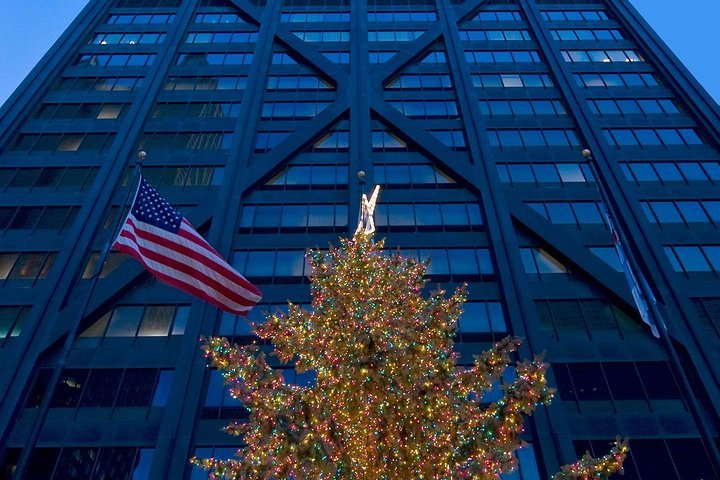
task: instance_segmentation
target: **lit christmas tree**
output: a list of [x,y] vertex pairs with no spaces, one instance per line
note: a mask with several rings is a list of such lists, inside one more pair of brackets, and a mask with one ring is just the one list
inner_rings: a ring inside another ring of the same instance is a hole
[[[193,463],[210,471],[210,478],[248,479],[337,479],[362,480],[459,479],[490,480],[513,469],[517,462],[514,451],[521,447],[524,416],[531,414],[537,405],[549,402],[553,394],[544,377],[548,366],[538,358],[510,366],[521,341],[508,337],[475,358],[473,367],[459,368],[453,346],[458,321],[467,295],[463,287],[447,298],[442,290],[423,296],[427,263],[384,253],[383,241],[373,242],[371,209],[368,229],[360,228],[353,238],[341,240],[341,248],[308,253],[312,274],[312,312],[291,304],[288,313],[270,316],[263,324],[254,326],[257,337],[271,342],[281,362],[294,362],[297,373],[316,371],[316,383],[311,388],[287,384],[280,372],[269,367],[264,353],[255,345],[233,346],[225,338],[211,338],[203,344],[210,365],[222,371],[233,396],[241,400],[250,411],[249,423],[233,423],[225,429],[229,434],[241,436],[246,445],[239,450],[237,460],[191,459]],[[628,445],[619,441],[608,456],[600,459],[584,458],[556,475],[556,480],[605,479],[621,469]],[[482,402],[483,395],[499,383],[506,368],[515,368],[514,380],[503,388],[503,398],[488,404]]]

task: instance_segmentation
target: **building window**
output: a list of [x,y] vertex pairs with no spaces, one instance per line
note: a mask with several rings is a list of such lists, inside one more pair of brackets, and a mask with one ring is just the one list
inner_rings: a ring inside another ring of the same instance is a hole
[[509,129],[502,130],[488,130],[490,145],[494,147],[504,148],[525,147],[523,148],[542,147],[579,147],[580,143],[575,130],[567,129],[525,129],[521,130]]
[[464,132],[461,130],[456,130],[428,130],[429,133],[444,145],[453,150],[459,151],[466,150],[466,142]]
[[507,328],[505,316],[502,303],[498,301],[478,301],[470,300],[465,302],[462,308],[463,312],[458,321],[458,331],[462,340],[466,341],[477,340],[480,335],[502,335],[507,333]]
[[50,270],[57,256],[57,252],[24,252],[16,253],[2,252],[0,255],[0,284],[9,287],[32,287],[37,280],[43,280],[47,278]]
[[388,51],[370,50],[368,54],[369,54],[369,63],[374,64],[384,63],[390,60],[394,56],[396,55],[397,51]]
[[387,84],[385,88],[389,90],[405,90],[409,91],[416,90],[421,90],[425,91],[451,89],[453,86],[449,75],[445,74],[402,74]]
[[155,54],[116,54],[81,54],[73,64],[77,66],[102,67],[139,67],[151,65],[154,61],[156,56]]
[[568,268],[560,261],[544,249],[537,247],[523,247],[519,249],[524,267],[526,273],[539,275],[550,274],[565,274],[569,273]]
[[620,148],[631,146],[653,147],[658,146],[671,147],[678,146],[691,147],[705,144],[699,136],[694,128],[631,128],[621,129],[617,129],[603,129],[604,136],[609,144]]
[[622,340],[646,335],[642,322],[638,319],[633,318],[615,305],[603,299],[554,299],[537,301],[535,303],[542,330],[551,333],[553,338],[557,340]]
[[145,25],[152,24],[157,25],[174,23],[175,18],[175,14],[139,14],[135,15],[129,14],[112,14],[107,17],[106,24],[115,25]]
[[106,153],[110,148],[115,137],[115,133],[76,133],[54,134],[28,134],[19,134],[10,146],[10,151],[21,153],[74,153],[78,152],[83,153]]
[[182,133],[145,133],[141,140],[139,148],[146,150],[157,150],[176,151],[180,150],[191,151],[200,151],[229,150],[230,148],[233,136],[231,133],[215,132],[184,132]]
[[692,298],[691,300],[695,306],[699,317],[702,323],[708,330],[712,330],[716,336],[720,337],[720,298],[716,297],[712,297],[708,298]]
[[634,162],[630,163],[621,163],[620,166],[627,179],[638,183],[643,182],[661,182],[665,183],[682,182],[690,183],[693,182],[713,182],[720,181],[720,163],[716,162],[655,162],[651,163],[641,162]]
[[[451,280],[458,281],[468,280],[482,281],[494,279],[494,268],[489,248],[453,248],[443,249],[433,248],[425,249],[404,248],[397,250],[387,251],[388,255],[398,252],[406,258],[412,257],[418,260],[432,260],[426,274],[439,281]],[[236,251],[233,260],[233,266],[247,277],[261,283],[297,283],[304,282],[310,273],[310,269],[305,259],[305,250],[253,250],[249,251]]]
[[711,272],[720,273],[720,246],[716,245],[667,245],[663,247],[673,269],[677,272],[689,274],[704,272]]
[[388,251],[387,254],[393,254],[397,252],[405,258],[413,258],[419,261],[430,261],[426,274],[435,281],[493,281],[495,272],[491,254],[489,248],[423,248],[419,249],[411,248],[400,248],[396,250]]
[[577,411],[636,411],[640,409],[649,411],[670,409],[684,412],[685,408],[680,389],[668,363],[664,361],[648,361],[650,362],[553,363],[552,369],[556,377],[559,396],[565,403],[565,407]]
[[338,11],[340,12],[304,12],[300,13],[290,12],[282,12],[281,15],[280,21],[286,23],[345,23],[350,21],[350,12]]
[[538,74],[524,73],[520,74],[514,73],[509,73],[505,74],[471,74],[473,86],[477,88],[549,88],[554,87],[554,83],[548,74]]
[[77,91],[88,92],[92,91],[113,92],[136,92],[142,85],[145,77],[64,77],[55,84],[52,90],[66,92]]
[[405,100],[407,101],[390,101],[389,104],[405,115],[411,118],[458,118],[459,113],[456,101],[429,100],[417,101]]
[[624,87],[628,88],[645,87],[654,87],[662,85],[659,80],[653,73],[577,73],[573,75],[578,85],[587,88],[607,88]]
[[285,204],[281,205],[244,205],[241,212],[239,232],[301,232],[322,231],[339,232],[347,230],[348,224],[348,213],[346,204],[318,204],[300,205]]
[[249,65],[253,62],[253,53],[220,53],[198,52],[191,53],[180,53],[176,62],[177,66],[194,66]]
[[200,24],[229,24],[246,23],[238,14],[234,13],[200,13],[195,16],[194,22]]
[[482,115],[491,117],[502,116],[562,116],[567,115],[567,110],[561,100],[548,99],[546,100],[483,100],[479,101],[480,111]]
[[527,205],[553,224],[566,225],[596,225],[605,226],[604,214],[602,204],[595,202],[527,202]]
[[202,412],[202,419],[229,419],[238,420],[247,419],[249,415],[249,411],[240,400],[231,396],[230,387],[225,384],[222,372],[213,369],[211,370],[207,386],[207,391]]
[[256,43],[258,34],[255,32],[219,32],[215,33],[209,32],[189,32],[185,42],[189,44],[221,44],[244,43]]
[[298,63],[290,54],[282,52],[278,53],[273,53],[272,60],[272,64],[277,65],[297,65]]
[[[214,458],[220,460],[236,459],[235,455],[241,446],[231,447],[217,447],[199,447],[194,449],[194,456],[198,458]],[[209,476],[209,472],[193,465],[190,476],[190,480],[208,480]]]
[[348,167],[345,165],[299,165],[291,164],[265,183],[264,188],[269,189],[317,189],[330,188],[343,189],[347,188],[348,176]]
[[258,153],[266,152],[271,150],[278,145],[289,136],[290,136],[291,132],[279,131],[258,131],[257,133],[255,147],[254,151]]
[[372,30],[368,32],[368,42],[405,42],[412,41],[420,37],[425,31],[409,30],[394,31],[390,30]]
[[152,118],[237,118],[240,113],[240,103],[231,103],[157,103],[152,113]]
[[720,223],[720,201],[715,200],[699,201],[695,200],[677,201],[668,200],[666,201],[649,201],[641,202],[641,206],[648,220],[652,223],[663,225],[674,224],[686,225],[688,228],[694,224],[703,223],[714,225]]
[[143,176],[151,184],[155,186],[180,187],[201,187],[218,186],[222,183],[225,167],[221,166],[186,165],[184,166],[167,166],[161,167],[149,166],[143,168]]
[[671,99],[592,99],[588,101],[590,109],[594,114],[601,116],[630,115],[628,116],[639,115],[651,116],[662,115],[667,116],[680,114],[681,110],[677,103]]
[[571,184],[595,182],[590,169],[586,164],[570,163],[509,163],[507,164],[497,164],[498,172],[501,182],[522,185],[530,183],[540,184],[547,183]]
[[39,408],[46,393],[52,391],[50,408],[145,407],[164,407],[167,403],[174,370],[144,369],[85,369],[65,368],[55,389],[49,389],[48,383],[52,377],[52,369],[40,369],[24,408]]
[[189,91],[196,90],[200,91],[209,90],[244,90],[246,86],[247,76],[177,76],[168,78],[164,86],[164,90],[185,91]]
[[293,31],[292,33],[297,37],[306,42],[314,43],[325,42],[329,43],[342,42],[350,42],[350,33],[346,30],[328,30],[326,31]]
[[331,84],[318,76],[310,75],[270,75],[268,78],[267,91],[304,91],[329,90],[334,88]]
[[27,305],[22,306],[0,306],[0,344],[1,346],[6,339],[17,337],[21,334],[24,325],[31,311],[32,306]]
[[392,12],[380,11],[369,11],[367,17],[368,22],[384,23],[387,22],[432,22],[437,21],[438,18],[436,12],[432,11],[421,11],[416,10],[405,12],[397,11]]
[[330,102],[264,102],[262,106],[261,118],[265,120],[268,119],[306,119],[314,117],[330,105]]
[[147,44],[156,44],[163,43],[166,37],[166,34],[161,32],[139,32],[135,33],[98,33],[87,43],[95,45],[124,45]]
[[[150,448],[136,447],[66,447],[62,448],[34,448],[31,454],[27,474],[27,478],[41,478],[47,480],[61,480],[73,478],[91,472],[99,478],[109,478],[127,480],[148,480],[153,457],[154,449]],[[8,449],[8,453],[2,467],[4,471],[12,472],[16,468],[20,453],[19,449]]]
[[0,168],[0,190],[12,192],[34,189],[52,189],[57,191],[78,192],[85,190],[91,185],[97,175],[98,167],[46,167],[42,168],[22,167],[18,168]]
[[407,151],[407,143],[399,137],[393,133],[385,131],[372,130],[372,145],[373,151]]
[[531,39],[530,34],[528,30],[459,30],[460,39],[466,41],[530,41]]
[[509,10],[504,11],[482,11],[473,16],[469,21],[476,22],[499,22],[518,21],[522,21],[523,17],[519,11]]
[[379,184],[389,187],[403,187],[408,188],[413,186],[420,187],[435,188],[456,187],[457,183],[452,178],[441,171],[431,164],[375,164],[373,171],[375,181]]
[[445,64],[447,61],[446,56],[444,51],[432,51],[422,58],[420,62],[422,64]]
[[[701,440],[697,438],[673,438],[671,439],[634,439],[632,448],[624,464],[625,476],[631,479],[650,479],[679,480],[712,478],[715,474],[714,469]],[[576,440],[574,443],[577,454],[581,455],[588,450],[596,457],[604,455],[607,451],[611,440]]]
[[588,22],[597,21],[606,21],[610,19],[604,10],[544,10],[540,12],[543,19],[549,21],[590,21]]
[[646,61],[636,50],[629,49],[625,50],[561,50],[563,58],[566,62],[573,63],[621,63],[644,62]]
[[116,120],[120,118],[126,109],[127,104],[117,103],[91,103],[65,104],[45,103],[40,106],[34,114],[34,118],[41,119],[47,121],[60,120],[64,121],[83,120]]
[[467,50],[465,53],[465,58],[468,63],[478,63],[482,64],[499,63],[541,63],[542,61],[539,52],[535,50],[493,50],[479,51]]
[[5,233],[11,231],[23,231],[26,233],[38,233],[47,235],[52,232],[59,234],[72,226],[79,211],[80,207],[72,206],[43,207],[33,206],[27,206],[25,207],[0,207],[0,233]]
[[554,29],[550,30],[552,38],[559,41],[597,41],[620,40],[626,39],[618,29]]
[[350,60],[350,53],[346,51],[322,51],[321,54],[333,63],[340,64],[349,64]]
[[618,255],[616,247],[612,246],[590,246],[588,250],[616,271],[621,272],[624,270],[622,264]]
[[137,306],[118,306],[109,311],[82,332],[79,337],[83,338],[98,337],[155,337],[173,335],[182,335],[185,330],[190,310],[190,306],[180,305],[141,305]]
[[465,231],[478,230],[482,228],[484,224],[479,204],[475,203],[383,203],[376,206],[376,225],[379,231],[436,231],[440,230],[453,231],[461,230]]

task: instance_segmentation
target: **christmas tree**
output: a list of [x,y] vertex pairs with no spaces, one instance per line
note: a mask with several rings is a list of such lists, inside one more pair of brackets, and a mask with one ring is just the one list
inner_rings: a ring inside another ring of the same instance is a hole
[[[258,337],[273,344],[275,353],[283,363],[294,362],[297,373],[313,370],[316,374],[315,386],[305,387],[285,383],[282,374],[268,366],[265,353],[256,345],[233,346],[224,338],[208,338],[203,346],[210,365],[222,371],[233,396],[240,399],[251,412],[248,423],[233,423],[226,428],[228,434],[241,436],[245,446],[239,450],[237,460],[191,459],[193,463],[210,471],[210,478],[247,479],[338,479],[361,480],[458,479],[491,480],[515,468],[517,461],[513,452],[522,446],[523,418],[554,395],[545,378],[548,365],[539,358],[511,365],[521,341],[508,337],[475,358],[473,366],[461,369],[453,345],[456,328],[467,293],[463,287],[448,296],[440,289],[426,297],[423,293],[428,263],[385,253],[383,241],[374,242],[372,234],[359,229],[352,239],[341,239],[341,248],[307,253],[312,270],[312,311],[290,304],[288,313],[269,316],[264,323],[253,326]],[[621,469],[628,445],[619,441],[607,456],[596,460],[588,456],[558,472],[556,480],[605,479]],[[508,367],[514,370],[514,381],[504,386],[502,398],[489,404],[482,401],[484,393],[496,387]]]

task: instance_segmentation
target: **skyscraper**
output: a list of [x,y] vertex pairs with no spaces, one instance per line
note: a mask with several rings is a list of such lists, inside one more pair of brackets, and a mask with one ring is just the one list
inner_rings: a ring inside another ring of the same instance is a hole
[[[224,392],[220,376],[206,369],[196,338],[217,333],[241,343],[253,340],[246,320],[227,315],[152,280],[135,262],[112,253],[83,316],[90,274],[116,223],[139,148],[147,152],[143,173],[233,264],[264,291],[264,304],[251,315],[310,300],[303,252],[353,232],[361,193],[377,183],[383,186],[375,222],[389,247],[420,258],[432,258],[429,279],[449,289],[467,281],[470,298],[457,335],[463,363],[508,332],[525,338],[523,356],[546,351],[558,393],[553,405],[531,419],[516,479],[541,479],[588,449],[600,455],[617,433],[633,439],[625,479],[716,479],[720,368],[720,110],[626,0],[93,0],[0,111],[0,432],[3,478],[52,479],[205,479],[186,462],[191,455],[231,455],[239,440],[218,430],[231,419],[242,419],[247,411]],[[598,182],[580,151],[589,147],[632,250],[659,302],[682,367],[680,372],[637,314],[601,210]],[[286,379],[299,383],[313,381],[287,368]],[[58,385],[48,385],[54,369],[62,369]],[[682,375],[690,379],[691,391],[683,389]]]

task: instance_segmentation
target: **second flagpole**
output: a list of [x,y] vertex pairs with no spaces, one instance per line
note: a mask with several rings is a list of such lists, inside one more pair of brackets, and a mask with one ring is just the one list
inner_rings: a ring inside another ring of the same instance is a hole
[[689,380],[673,342],[659,306],[655,300],[655,296],[643,273],[635,256],[633,247],[627,240],[614,203],[606,191],[604,178],[600,176],[599,172],[595,165],[595,161],[590,150],[585,149],[582,153],[586,160],[592,174],[595,178],[595,182],[600,198],[604,205],[607,213],[614,225],[619,242],[623,245],[630,269],[634,270],[638,285],[644,297],[651,316],[658,331],[661,342],[667,355],[671,368],[677,376],[680,384],[682,394],[685,399],[707,453],[710,457],[715,474],[720,476],[720,455],[716,446],[709,428],[705,423],[700,404],[696,398]]

